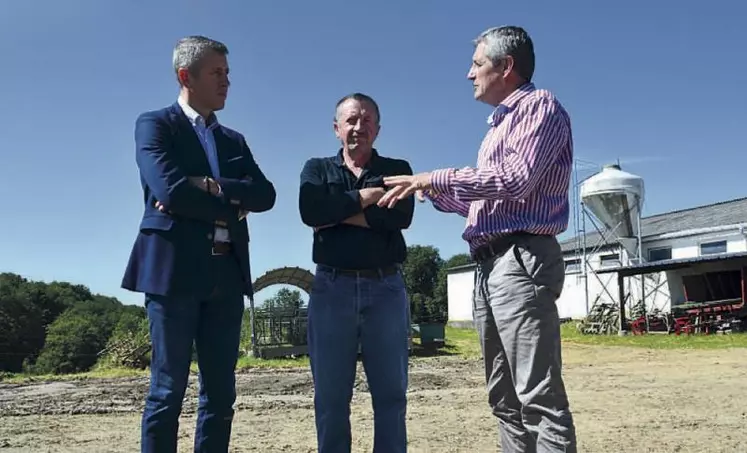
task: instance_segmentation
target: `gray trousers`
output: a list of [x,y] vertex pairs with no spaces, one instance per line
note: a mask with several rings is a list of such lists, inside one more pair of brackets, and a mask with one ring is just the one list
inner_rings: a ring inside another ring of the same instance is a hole
[[485,366],[489,405],[499,422],[501,446],[504,453],[522,453],[577,452],[575,429],[561,373],[562,366],[559,317],[555,303],[563,287],[565,272],[560,246],[555,238],[547,236],[530,236],[518,239],[501,255],[478,263],[475,278],[475,291],[473,297],[474,320],[480,339]]

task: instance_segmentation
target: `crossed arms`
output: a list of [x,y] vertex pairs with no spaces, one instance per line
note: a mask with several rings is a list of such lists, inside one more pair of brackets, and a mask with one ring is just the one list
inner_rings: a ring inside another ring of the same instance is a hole
[[[381,187],[373,187],[339,193],[330,193],[323,177],[325,171],[322,159],[312,158],[306,162],[301,173],[301,180],[299,196],[299,208],[303,224],[318,229],[343,224],[348,224],[380,231],[392,231],[406,229],[411,225],[414,209],[414,197],[408,197],[400,201],[391,209],[379,207],[376,203],[386,190]],[[397,174],[412,174],[412,169],[405,161],[397,161],[400,167],[395,169]]]
[[273,208],[276,198],[276,191],[257,165],[243,137],[241,139],[246,176],[242,179],[216,178],[221,193],[214,194],[198,183],[202,178],[184,174],[177,164],[174,155],[173,139],[169,128],[164,119],[150,113],[137,118],[135,130],[136,152],[136,161],[143,180],[164,210],[176,215],[211,223],[227,223],[238,218],[241,212],[263,212]]

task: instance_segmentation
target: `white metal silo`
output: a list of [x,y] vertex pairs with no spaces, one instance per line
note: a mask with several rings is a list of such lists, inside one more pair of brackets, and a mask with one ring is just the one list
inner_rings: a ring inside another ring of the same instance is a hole
[[620,238],[639,238],[639,219],[645,193],[643,178],[621,170],[618,165],[606,165],[603,170],[582,183],[580,190],[581,199],[584,204],[605,227]]
[[[601,171],[586,179],[579,185],[578,196],[583,210],[590,218],[601,225],[594,225],[600,235],[592,249],[587,251],[586,228],[582,223],[583,235],[582,239],[583,271],[587,312],[589,312],[589,291],[587,275],[592,275],[602,286],[608,296],[615,292],[610,290],[617,280],[615,274],[606,274],[604,280],[596,271],[596,266],[588,266],[590,254],[597,262],[601,257],[604,249],[614,244],[618,245],[618,257],[621,267],[643,263],[642,251],[641,213],[645,197],[645,187],[643,178],[622,170],[619,165],[605,165]],[[630,295],[640,293],[640,301],[645,305],[645,282],[642,275],[639,282],[629,281]],[[618,308],[621,313],[620,320],[624,319],[625,302],[617,299]],[[624,329],[621,323],[619,327],[621,334]],[[632,303],[634,298],[627,302]]]

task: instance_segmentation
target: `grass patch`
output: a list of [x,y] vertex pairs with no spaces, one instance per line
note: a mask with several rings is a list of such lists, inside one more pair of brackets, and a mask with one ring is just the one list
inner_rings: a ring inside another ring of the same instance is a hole
[[476,330],[463,328],[458,328],[447,326],[445,330],[445,344],[444,349],[457,355],[467,358],[478,358],[482,356],[480,344]]
[[[611,335],[583,335],[576,330],[576,322],[569,322],[561,325],[561,338],[564,343],[597,346],[633,347],[653,349],[714,349],[747,348],[747,333],[735,333],[723,335],[673,335],[659,334],[619,336],[615,334]],[[446,344],[444,349],[451,353],[470,358],[481,356],[480,345],[476,330],[463,328],[446,327]]]
[[4,375],[0,375],[0,383],[9,384],[22,384],[52,382],[63,381],[71,381],[93,379],[110,379],[121,378],[144,377],[149,376],[149,370],[141,370],[125,368],[96,368],[87,372],[68,374],[49,374],[39,375],[22,373],[16,374],[8,373]]
[[[110,368],[100,367],[87,372],[68,374],[49,374],[39,375],[24,373],[0,373],[0,383],[7,384],[23,384],[68,381],[77,381],[91,379],[104,379],[149,377],[150,369],[141,370],[124,368]],[[252,369],[283,369],[309,366],[308,356],[294,358],[269,359],[265,360],[253,357],[240,357],[237,363],[237,371]],[[190,365],[191,374],[196,374],[199,368],[196,361]]]
[[[723,335],[673,335],[655,334],[635,336],[601,335],[582,335],[576,329],[576,322],[568,322],[561,325],[561,338],[565,344],[578,344],[609,347],[633,347],[653,349],[714,349],[747,348],[747,333],[738,333]],[[413,343],[413,358],[440,356],[459,356],[467,358],[481,358],[480,345],[476,330],[472,329],[451,327],[447,326],[445,330],[446,344],[437,350],[421,348],[419,339],[415,338]],[[145,377],[149,376],[149,370],[137,370],[133,369],[100,367],[84,373],[57,375],[41,375],[0,373],[0,383],[14,384],[101,379]],[[239,357],[236,370],[305,368],[309,366],[308,355],[295,358],[262,359],[253,357]],[[193,373],[199,371],[195,362],[190,366]]]
[[747,348],[747,333],[735,333],[723,335],[711,335],[697,334],[693,335],[655,334],[618,336],[617,334],[607,335],[583,335],[576,330],[576,322],[571,322],[561,325],[561,337],[563,342],[599,346],[612,346],[635,347],[653,349],[714,349]]
[[264,359],[253,357],[240,357],[237,366],[237,370],[243,370],[256,368],[259,369],[284,369],[302,367],[309,367],[309,361],[308,356],[301,356],[296,358],[286,358]]

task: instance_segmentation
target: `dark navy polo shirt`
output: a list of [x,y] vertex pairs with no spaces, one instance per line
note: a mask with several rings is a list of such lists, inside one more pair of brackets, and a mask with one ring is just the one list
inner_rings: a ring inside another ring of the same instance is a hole
[[[359,194],[360,189],[372,187],[383,187],[384,176],[411,175],[412,169],[406,160],[382,157],[374,148],[370,161],[358,178],[345,166],[341,149],[335,156],[309,159],[305,164],[301,174],[299,202],[300,214],[305,225],[312,227],[334,225],[314,233],[313,250],[313,259],[315,263],[342,269],[374,269],[403,263],[406,256],[406,246],[402,231],[411,225],[414,209],[414,196],[401,201],[393,208],[381,208],[375,205],[362,209]],[[340,223],[362,211],[370,228],[349,225]]]

